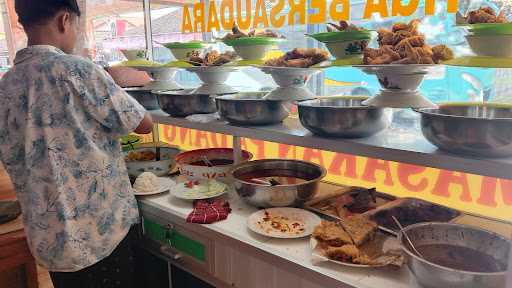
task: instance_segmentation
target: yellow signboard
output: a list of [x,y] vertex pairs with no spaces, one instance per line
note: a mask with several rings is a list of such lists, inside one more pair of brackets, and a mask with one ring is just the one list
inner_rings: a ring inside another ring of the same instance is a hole
[[[251,0],[223,0],[221,1],[198,1],[193,4],[187,4],[183,5],[182,22],[182,33],[188,33],[207,32],[225,30],[230,30],[236,22],[240,29],[245,30],[251,28],[265,28],[270,27],[279,28],[286,25],[323,24],[328,21],[350,20],[350,0],[321,0],[309,1],[308,5],[306,0],[274,0],[270,9],[266,7],[265,0],[256,0],[254,7]],[[380,17],[399,16],[409,16],[415,13],[420,6],[420,0],[411,0],[404,4],[399,0],[367,0],[364,11],[363,19],[370,19],[376,12]],[[435,0],[425,0],[424,15],[433,15],[436,11]],[[447,0],[447,13],[457,13],[458,0]]]
[[[242,148],[253,153],[255,159],[283,158],[310,161],[321,165],[326,168],[328,173],[325,180],[338,184],[368,187],[375,187],[380,191],[400,197],[413,197],[448,206],[465,212],[478,214],[497,219],[512,221],[512,180],[501,179],[490,177],[407,164],[327,151],[243,138],[242,143]],[[227,147],[232,147],[232,136],[172,126],[160,125],[160,140],[169,144],[179,146],[185,150],[204,148]]]

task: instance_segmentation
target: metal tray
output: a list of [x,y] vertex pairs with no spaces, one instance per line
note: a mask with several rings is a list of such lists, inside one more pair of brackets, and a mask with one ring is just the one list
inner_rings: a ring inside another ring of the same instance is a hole
[[423,200],[410,198],[403,198],[383,207],[381,207],[363,214],[367,216],[378,224],[380,229],[390,233],[396,235],[399,229],[391,218],[392,215],[396,217],[404,227],[406,227],[413,224],[425,222],[451,222],[461,215],[461,212],[444,206],[428,202]]
[[[356,187],[350,187],[350,189],[337,195],[334,195],[331,197],[323,199],[320,201],[311,201],[305,204],[304,208],[314,212],[331,219],[338,220],[342,219],[333,211],[322,209],[320,207],[329,205],[328,203],[334,202],[337,198],[349,195],[353,196],[361,191],[366,190],[366,188]],[[386,207],[398,199],[393,196],[379,192],[375,192],[377,200],[377,208],[373,210],[377,210],[383,207]],[[368,213],[369,211],[362,213],[352,213],[355,215]]]

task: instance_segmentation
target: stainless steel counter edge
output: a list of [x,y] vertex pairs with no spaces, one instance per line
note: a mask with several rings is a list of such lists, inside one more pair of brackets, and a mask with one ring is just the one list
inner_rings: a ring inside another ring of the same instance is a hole
[[444,152],[438,149],[424,138],[420,131],[412,129],[405,130],[389,129],[368,138],[354,139],[327,138],[314,135],[301,126],[299,119],[290,117],[280,124],[275,125],[252,127],[235,126],[221,120],[217,120],[206,123],[193,122],[183,118],[176,118],[164,115],[160,112],[153,115],[154,121],[161,124],[170,125],[255,139],[312,148],[329,151],[368,157],[422,166],[463,172],[481,175],[508,179],[512,179],[512,158],[481,158],[457,155]]

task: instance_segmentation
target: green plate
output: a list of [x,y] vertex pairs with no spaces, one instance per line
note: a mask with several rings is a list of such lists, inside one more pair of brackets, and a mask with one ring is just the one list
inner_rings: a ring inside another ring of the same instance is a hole
[[265,37],[242,37],[242,38],[227,40],[222,40],[223,43],[229,46],[243,46],[262,45],[273,45],[279,42],[285,40],[281,38]]
[[137,135],[131,134],[129,135],[121,136],[120,141],[123,151],[128,151],[136,149],[141,143],[142,137],[141,137]]
[[485,57],[481,56],[464,56],[466,57],[461,57],[446,61],[441,64],[452,66],[476,67],[487,68],[512,68],[512,58]]
[[162,45],[169,49],[199,49],[204,47],[204,43],[203,43],[200,41],[192,41],[188,42],[177,42],[165,43]]
[[362,55],[355,55],[355,56],[337,59],[333,61],[332,62],[331,66],[344,66],[359,65],[363,64],[363,59]]
[[306,36],[310,37],[318,41],[323,43],[348,41],[357,40],[371,40],[371,31],[366,30],[364,31],[332,32],[328,32],[312,34],[306,34]]
[[508,34],[512,34],[512,23],[483,23],[479,24],[473,24],[463,25],[468,28],[468,31],[476,35],[489,34],[498,34],[498,35],[502,34],[506,35]]
[[162,65],[161,67],[165,67],[180,68],[185,68],[192,67],[193,65],[185,61],[171,61],[167,63]]

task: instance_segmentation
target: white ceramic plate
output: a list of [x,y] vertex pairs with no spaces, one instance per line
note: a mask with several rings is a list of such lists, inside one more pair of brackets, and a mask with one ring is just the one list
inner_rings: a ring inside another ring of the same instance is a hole
[[270,74],[271,73],[276,73],[289,72],[313,74],[317,73],[321,71],[321,69],[317,67],[303,68],[293,67],[289,67],[269,66],[261,66],[256,65],[252,66],[255,67],[261,70],[262,72]]
[[234,72],[238,70],[237,67],[226,65],[230,63],[227,63],[227,64],[219,66],[195,66],[186,68],[184,69],[190,72]]
[[174,186],[177,184],[174,181],[169,178],[165,177],[158,177],[158,188],[153,191],[147,192],[140,192],[134,189],[134,195],[138,196],[142,196],[153,195],[162,193],[167,192]]
[[217,181],[210,191],[201,191],[197,190],[195,191],[191,189],[186,187],[187,182],[177,184],[171,191],[171,194],[175,197],[184,200],[199,200],[213,198],[221,196],[227,192],[227,185],[221,182]]
[[[283,207],[284,208],[271,208],[260,210],[252,214],[248,219],[248,225],[249,229],[256,233],[269,237],[278,238],[300,238],[308,236],[312,234],[315,227],[320,224],[321,220],[316,214],[303,209]],[[293,231],[282,232],[278,229],[272,228],[271,221],[264,221],[265,217],[279,217],[280,221],[279,222],[283,224],[293,225],[293,223],[298,223],[300,228],[303,228],[303,231],[298,231],[298,229],[293,229]],[[284,217],[288,220],[283,220],[281,217]],[[267,212],[269,216],[265,214]]]

